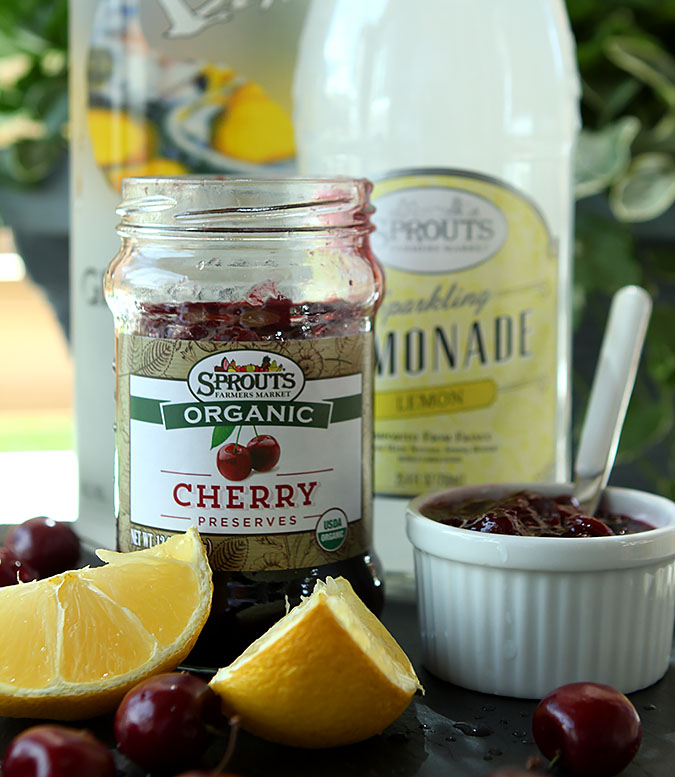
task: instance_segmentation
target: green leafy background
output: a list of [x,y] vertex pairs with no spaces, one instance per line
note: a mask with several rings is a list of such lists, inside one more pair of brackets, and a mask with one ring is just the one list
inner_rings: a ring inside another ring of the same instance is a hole
[[610,483],[649,488],[675,498],[675,443],[673,432],[675,393],[675,143],[675,60],[671,53],[675,32],[675,0],[566,0],[576,42],[582,86],[582,128],[575,165],[577,202],[574,307],[575,335],[574,339],[575,431],[576,440],[612,293],[623,285],[633,283],[643,285],[654,297],[654,309],[643,357],[619,447],[617,464]]
[[[566,0],[576,42],[582,83],[583,126],[576,158],[577,206],[574,297],[575,345],[575,440],[592,375],[612,293],[628,282],[643,285],[654,296],[655,306],[642,363],[625,425],[612,482],[650,488],[675,498],[675,442],[673,434],[675,371],[675,62],[671,51],[675,33],[675,0]],[[0,7],[0,153],[0,186],[37,185],[50,174],[67,150],[67,0],[2,0]]]
[[67,0],[1,0],[0,5],[0,185],[37,183],[47,177],[62,158],[67,148]]

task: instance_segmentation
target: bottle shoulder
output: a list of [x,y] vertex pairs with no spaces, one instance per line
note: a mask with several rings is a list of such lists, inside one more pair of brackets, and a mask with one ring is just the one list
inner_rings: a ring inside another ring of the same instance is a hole
[[409,149],[423,159],[425,147],[454,145],[457,157],[464,155],[463,149],[494,144],[497,139],[510,142],[563,142],[574,135],[578,126],[578,83],[573,44],[565,14],[557,0],[513,0],[507,4],[493,0],[453,3],[431,0],[420,10],[398,0],[359,4],[330,0],[312,5],[302,37],[295,83],[296,122],[300,146],[313,142],[331,145],[371,144],[373,154],[386,147]]

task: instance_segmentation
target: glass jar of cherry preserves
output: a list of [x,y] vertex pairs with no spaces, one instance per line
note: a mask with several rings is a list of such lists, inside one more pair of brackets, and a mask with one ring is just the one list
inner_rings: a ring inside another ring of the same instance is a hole
[[139,550],[196,525],[206,545],[215,579],[212,614],[190,658],[192,665],[222,666],[284,614],[287,596],[292,604],[310,593],[317,577],[344,575],[375,613],[382,607],[382,584],[371,552],[373,316],[381,294],[382,274],[369,248],[370,183],[362,179],[231,180],[220,178],[126,178],[120,208],[122,249],[107,268],[105,294],[115,318],[117,393],[116,397],[117,505],[118,547],[124,551]]

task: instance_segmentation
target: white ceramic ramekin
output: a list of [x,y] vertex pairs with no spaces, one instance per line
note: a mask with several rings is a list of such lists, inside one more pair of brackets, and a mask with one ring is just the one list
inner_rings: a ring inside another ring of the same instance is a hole
[[616,488],[607,488],[601,507],[651,523],[655,530],[620,536],[581,538],[553,538],[498,535],[453,528],[421,515],[420,506],[442,495],[457,501],[485,495],[498,497],[524,488],[548,495],[570,494],[571,484],[513,484],[468,486],[418,497],[408,505],[407,534],[414,547],[416,585],[424,664],[433,674],[458,685],[487,693],[537,699],[562,684],[581,680],[610,684],[627,694],[660,680],[668,668],[675,611],[675,503],[651,493]]

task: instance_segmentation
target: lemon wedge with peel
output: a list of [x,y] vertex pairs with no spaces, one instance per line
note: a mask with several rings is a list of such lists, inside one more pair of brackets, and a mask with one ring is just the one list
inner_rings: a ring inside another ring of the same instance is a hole
[[381,732],[405,710],[414,694],[423,689],[407,656],[384,626],[356,595],[347,579],[328,577],[325,582],[318,581],[313,592],[242,653],[232,664],[219,670],[209,685],[221,697],[225,713],[239,716],[242,727],[260,737],[286,745],[309,748],[335,747],[361,741]]
[[192,648],[209,614],[212,594],[211,569],[197,529],[189,529],[185,534],[173,536],[161,545],[132,553],[96,552],[106,565],[65,572],[43,580],[0,588],[0,715],[70,720],[93,716],[113,709],[128,689],[150,675],[175,668]]

